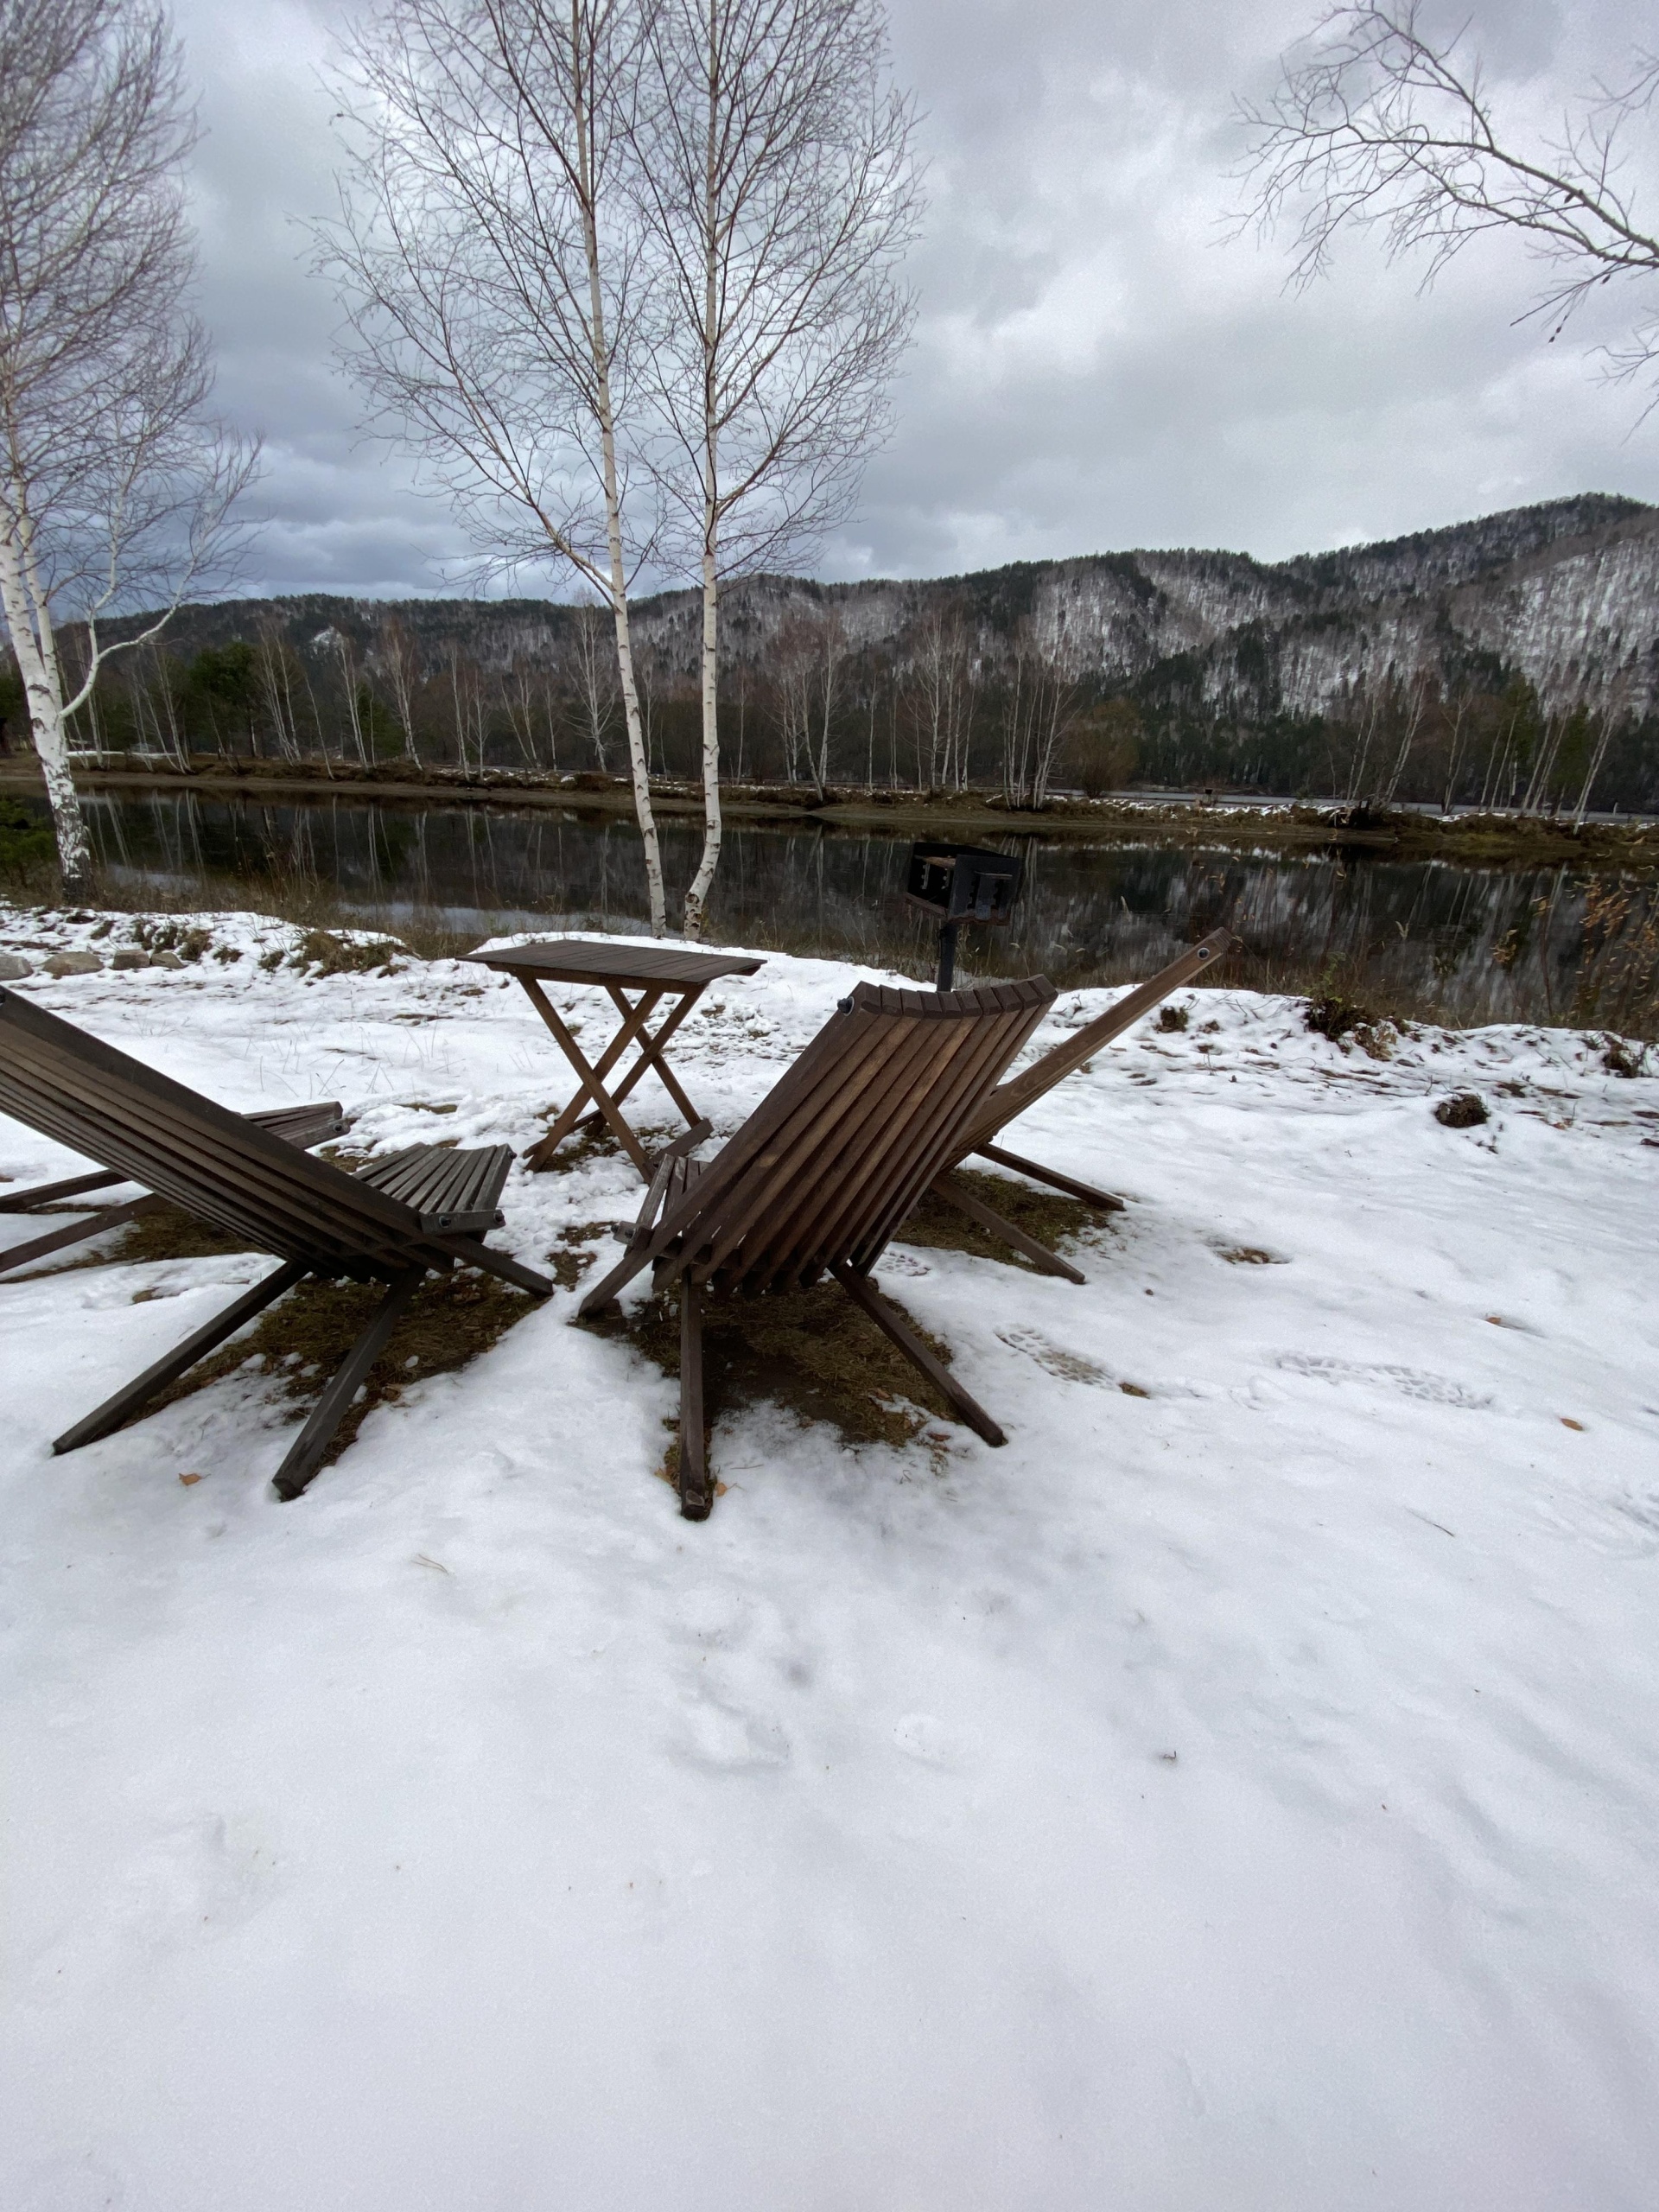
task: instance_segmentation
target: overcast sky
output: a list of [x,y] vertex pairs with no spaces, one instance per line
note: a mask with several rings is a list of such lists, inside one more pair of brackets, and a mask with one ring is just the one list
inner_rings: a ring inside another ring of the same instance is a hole
[[[1283,246],[1224,237],[1240,140],[1230,116],[1234,96],[1270,89],[1277,54],[1313,22],[1317,0],[895,0],[893,19],[897,72],[924,107],[931,213],[911,270],[922,302],[917,342],[897,389],[897,433],[868,468],[859,512],[815,564],[820,575],[942,575],[1008,561],[1141,547],[1220,546],[1271,558],[1406,532],[1590,488],[1659,500],[1659,414],[1641,424],[1639,398],[1596,378],[1589,322],[1553,346],[1521,313],[1538,273],[1517,248],[1495,244],[1467,257],[1425,296],[1419,266],[1389,268],[1363,240],[1349,242],[1330,281],[1287,295]],[[345,8],[320,0],[176,0],[208,134],[195,159],[206,313],[218,345],[222,410],[266,441],[264,531],[247,589],[409,594],[442,589],[463,550],[438,503],[416,492],[397,457],[357,437],[357,397],[333,363],[334,300],[307,269],[302,219],[327,210],[334,149],[320,71]],[[1502,105],[1544,118],[1564,93],[1626,63],[1646,12],[1626,1],[1482,0],[1474,19]]]

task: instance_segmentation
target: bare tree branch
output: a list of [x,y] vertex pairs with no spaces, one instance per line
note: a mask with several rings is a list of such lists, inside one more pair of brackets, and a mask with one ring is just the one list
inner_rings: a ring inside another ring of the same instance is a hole
[[1243,220],[1290,232],[1295,257],[1293,281],[1305,284],[1327,270],[1338,235],[1346,228],[1379,231],[1391,258],[1425,252],[1427,285],[1474,238],[1493,232],[1521,235],[1552,272],[1525,315],[1548,317],[1553,339],[1594,291],[1630,278],[1642,284],[1628,341],[1607,351],[1611,372],[1623,378],[1653,373],[1659,364],[1659,237],[1644,226],[1630,181],[1630,134],[1650,118],[1659,84],[1659,56],[1639,52],[1621,86],[1600,86],[1563,113],[1554,138],[1528,146],[1501,124],[1478,58],[1459,59],[1462,34],[1440,43],[1425,29],[1421,0],[1371,0],[1330,8],[1308,39],[1286,56],[1281,84],[1268,104],[1240,103],[1251,143],[1244,170],[1252,194]]

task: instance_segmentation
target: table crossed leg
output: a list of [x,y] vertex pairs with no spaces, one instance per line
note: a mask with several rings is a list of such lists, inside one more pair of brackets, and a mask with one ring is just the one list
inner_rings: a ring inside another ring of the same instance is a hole
[[[518,979],[577,1076],[578,1090],[546,1133],[526,1154],[526,1165],[534,1171],[550,1166],[554,1152],[581,1120],[606,1122],[644,1177],[650,1178],[650,1161],[638,1136],[620,1112],[620,1104],[645,1072],[652,1066],[690,1126],[696,1124],[697,1114],[663,1058],[664,1046],[702,992],[701,988],[687,994],[654,1035],[645,1027],[667,994],[660,989],[648,989],[631,1006],[620,988],[605,985],[622,1019],[621,1026],[595,1064],[588,1062],[569,1027],[533,977],[521,976]],[[605,1080],[631,1045],[639,1058],[613,1092],[606,1090]]]
[[[706,984],[683,994],[679,1003],[654,1035],[642,1030],[638,1038],[639,1058],[611,1096],[619,1106],[652,1065],[690,1127],[696,1125],[700,1117],[664,1057],[667,1043],[706,990]],[[626,1022],[632,1010],[621,988],[607,984],[607,990]]]

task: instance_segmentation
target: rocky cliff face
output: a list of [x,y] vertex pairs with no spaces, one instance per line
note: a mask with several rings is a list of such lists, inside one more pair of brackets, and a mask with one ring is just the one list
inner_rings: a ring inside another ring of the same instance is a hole
[[[1548,709],[1587,702],[1639,721],[1659,709],[1659,511],[1627,499],[1587,494],[1384,543],[1268,564],[1224,551],[1144,551],[1031,563],[946,579],[830,585],[764,575],[728,588],[724,635],[728,666],[764,669],[783,637],[837,618],[848,645],[905,665],[944,627],[994,669],[1021,633],[1101,685],[1177,693],[1190,709],[1246,722],[1349,713],[1370,692],[1423,674],[1497,687],[1516,674],[1529,679]],[[559,662],[568,652],[573,610],[551,601],[416,601],[394,605],[320,597],[240,601],[185,610],[168,635],[178,655],[274,631],[302,652],[328,660],[346,637],[372,663],[393,621],[413,639],[428,676],[461,655],[486,672]],[[641,601],[635,633],[666,678],[693,672],[699,628],[698,599],[686,591]]]
[[[900,650],[929,620],[960,616],[994,659],[1020,620],[1076,670],[1114,683],[1138,683],[1162,673],[1206,707],[1246,718],[1342,713],[1372,689],[1429,671],[1449,683],[1466,675],[1491,683],[1518,673],[1533,682],[1546,705],[1614,704],[1637,718],[1659,707],[1659,512],[1627,500],[1587,495],[1382,543],[1267,565],[1230,553],[1157,550],[1043,563],[925,583],[815,588],[763,578],[736,588],[738,651],[758,656],[790,619],[838,613],[852,641]],[[674,642],[690,610],[664,600],[649,609],[646,628]]]

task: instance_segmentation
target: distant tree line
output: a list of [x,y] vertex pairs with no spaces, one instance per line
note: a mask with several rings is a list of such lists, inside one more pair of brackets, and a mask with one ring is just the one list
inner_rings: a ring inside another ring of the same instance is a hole
[[[1134,682],[1077,669],[1024,620],[995,632],[947,600],[879,645],[855,644],[836,608],[790,613],[766,639],[741,639],[722,667],[720,702],[728,783],[785,785],[816,798],[850,790],[989,792],[1013,808],[1039,809],[1058,791],[1214,788],[1357,805],[1481,806],[1573,817],[1592,808],[1659,809],[1659,750],[1654,729],[1608,705],[1549,708],[1529,682],[1493,663],[1357,690],[1323,715],[1271,712],[1242,683],[1218,702],[1198,657],[1171,657]],[[300,643],[273,610],[254,619],[248,633],[183,653],[156,639],[102,669],[75,721],[77,745],[191,765],[211,758],[316,764],[327,771],[416,769],[617,776],[628,773],[627,731],[607,609],[549,607],[546,622],[508,656],[416,633],[402,613],[357,608]],[[702,671],[694,656],[645,619],[633,652],[641,735],[652,778],[696,784],[703,769]],[[19,728],[16,679],[0,709]],[[63,650],[73,668],[79,641],[69,632]]]

